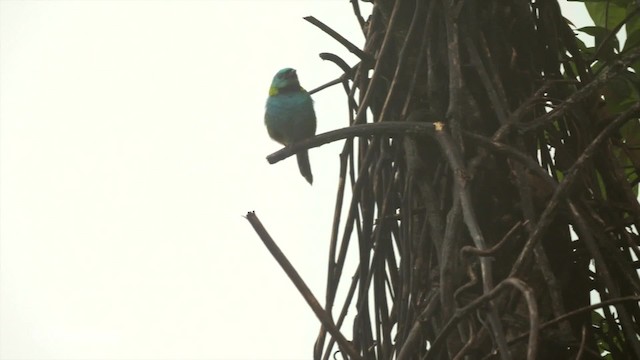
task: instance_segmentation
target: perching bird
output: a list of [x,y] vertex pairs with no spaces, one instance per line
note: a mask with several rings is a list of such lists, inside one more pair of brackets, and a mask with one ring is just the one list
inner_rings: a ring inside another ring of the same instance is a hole
[[[270,137],[276,141],[286,146],[315,135],[316,127],[316,118],[311,97],[308,92],[301,87],[295,69],[286,68],[277,72],[272,81],[266,105],[265,122]],[[313,180],[307,149],[297,153],[297,160],[300,172],[311,185]]]

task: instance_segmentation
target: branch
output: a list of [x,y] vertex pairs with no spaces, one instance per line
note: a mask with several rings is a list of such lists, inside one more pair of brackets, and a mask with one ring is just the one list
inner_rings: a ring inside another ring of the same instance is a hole
[[612,61],[611,64],[603,68],[596,78],[574,93],[560,104],[552,111],[540,117],[536,120],[526,123],[517,124],[516,126],[520,127],[522,131],[526,132],[534,130],[551,122],[562,116],[569,111],[571,107],[580,102],[585,100],[601,87],[605,83],[616,76],[621,72],[629,68],[632,64],[640,59],[640,47],[624,55],[618,60]]
[[355,350],[351,344],[341,333],[333,321],[331,315],[325,312],[311,291],[299,275],[295,269],[268,233],[255,214],[255,212],[248,212],[246,217],[267,248],[294,284],[305,300],[312,309],[317,317],[328,331],[336,340],[344,351],[353,359],[361,359],[359,353]]
[[404,2],[403,0],[397,0],[394,4],[393,9],[384,36],[382,43],[378,52],[376,61],[373,69],[373,73],[370,80],[367,85],[366,90],[360,88],[360,92],[364,90],[364,96],[361,100],[359,106],[354,122],[356,124],[362,123],[366,114],[366,109],[370,107],[370,103],[373,98],[373,94],[378,87],[378,83],[383,77],[381,69],[385,66],[387,62],[385,59],[388,51],[391,46],[391,35],[395,32],[398,21],[400,4]]
[[[462,210],[463,218],[470,236],[476,247],[480,250],[486,250],[486,243],[475,215],[471,198],[467,184],[468,174],[463,162],[462,157],[457,147],[448,133],[444,131],[442,123],[436,123],[437,127],[436,126],[435,137],[447,159],[451,168],[454,173],[454,180],[459,193]],[[495,306],[490,302],[489,312],[488,314],[491,327],[499,347],[501,357],[503,360],[511,358],[506,347],[506,340],[504,336],[504,332]],[[486,257],[481,257],[480,260],[483,288],[483,293],[490,293],[493,287],[492,260]]]
[[496,297],[502,291],[506,289],[507,285],[514,286],[522,292],[527,302],[530,315],[530,331],[523,336],[529,336],[529,350],[527,354],[527,359],[531,360],[535,360],[538,330],[539,329],[538,320],[538,312],[532,290],[522,281],[516,278],[507,278],[500,283],[489,292],[476,299],[464,307],[459,309],[441,330],[438,336],[433,342],[431,347],[422,360],[430,360],[435,358],[438,354],[439,349],[445,341],[448,333],[452,331],[460,320],[470,312]]
[[[563,321],[569,318],[587,311],[589,311],[612,305],[623,302],[627,302],[632,301],[636,302],[640,301],[640,296],[626,296],[623,297],[612,299],[595,304],[583,307],[569,312],[561,316],[549,321],[543,323],[539,325],[539,330],[542,330],[553,325]],[[526,338],[529,334],[529,332],[526,332],[508,341],[510,345]]]
[[427,296],[427,304],[422,312],[417,316],[405,341],[401,348],[397,357],[397,360],[405,360],[411,358],[414,345],[418,341],[423,322],[426,322],[433,314],[437,309],[439,304],[437,300],[439,299],[438,290],[436,289],[430,292]]
[[361,13],[358,0],[349,0],[352,4],[353,10],[361,29],[364,31],[364,29],[366,25],[366,23]]
[[505,234],[501,240],[492,247],[485,250],[481,250],[473,246],[469,245],[463,246],[460,251],[461,255],[470,254],[482,257],[483,256],[489,257],[493,255],[507,243],[512,239],[513,234],[523,226],[527,224],[527,221],[520,221],[515,223],[513,227]]
[[544,232],[551,223],[553,219],[553,215],[559,204],[561,199],[569,190],[577,178],[583,166],[595,153],[598,148],[610,135],[627,121],[633,117],[640,108],[640,103],[636,103],[619,116],[605,127],[587,147],[568,171],[565,177],[557,187],[547,206],[544,210],[533,233],[531,233],[511,272],[510,276],[516,276],[522,268],[524,258],[531,252],[537,242],[542,236]]
[[[414,15],[412,19],[401,49],[398,55],[398,59],[392,81],[387,92],[386,98],[379,116],[377,122],[384,122],[387,113],[395,96],[396,91],[400,82],[401,72],[405,70],[410,53],[408,49],[413,49],[412,42],[417,29],[418,20],[423,18],[422,10],[421,7],[423,3],[422,1],[417,1],[414,10]],[[407,99],[411,98],[407,95]]]
[[316,26],[333,38],[348,49],[352,53],[362,60],[365,61],[372,61],[371,57],[341,35],[319,20],[312,16],[307,16],[302,19],[307,21]]
[[349,79],[353,79],[356,67],[352,68],[341,58],[334,54],[330,53],[320,53],[319,55],[321,59],[332,62],[343,70],[343,74],[339,77],[320,86],[307,92],[311,95],[334,85],[341,83],[343,83]]
[[339,140],[347,138],[359,137],[375,135],[399,136],[411,134],[433,134],[434,124],[427,122],[384,122],[386,123],[365,124],[355,125],[317,135],[286,147],[278,151],[267,156],[267,161],[271,164],[281,161],[293,155],[302,150],[309,149]]

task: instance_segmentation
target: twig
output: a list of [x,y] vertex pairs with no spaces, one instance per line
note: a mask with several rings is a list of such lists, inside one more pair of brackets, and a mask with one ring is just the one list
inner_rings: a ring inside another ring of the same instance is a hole
[[327,61],[331,61],[343,70],[343,74],[339,77],[320,86],[307,92],[311,95],[315,93],[337,84],[343,83],[349,79],[353,79],[355,68],[350,67],[343,59],[334,54],[325,52],[319,54],[320,58]]
[[[356,268],[355,273],[352,278],[352,282],[349,288],[343,307],[336,323],[338,328],[340,328],[347,314],[349,306],[350,306],[356,289],[359,282],[359,268]],[[326,348],[325,356],[323,358],[324,360],[328,360],[332,347],[335,342],[335,338],[331,338]]]
[[365,25],[365,21],[361,13],[359,5],[359,0],[349,0],[352,4],[353,10],[355,15],[362,30],[364,32]]
[[[346,182],[346,173],[349,154],[347,144],[340,155],[340,169],[338,185],[338,189],[336,195],[336,204],[334,210],[334,214],[331,233],[327,271],[327,276],[326,302],[325,306],[326,311],[332,311],[335,294],[333,285],[334,281],[335,265],[335,259],[339,227],[344,199],[345,186]],[[314,359],[320,359],[324,342],[326,332],[322,328],[318,337],[314,351]],[[328,355],[333,344],[333,340],[331,340],[326,353],[325,360]],[[340,327],[341,320],[339,318],[338,323]]]
[[475,247],[467,245],[462,247],[460,251],[463,255],[469,253],[478,256],[491,256],[497,252],[500,248],[510,240],[514,233],[518,230],[524,225],[526,225],[526,221],[524,222],[520,221],[515,223],[513,227],[506,233],[500,241],[490,248],[485,250],[481,250]]
[[588,98],[601,88],[602,85],[616,76],[623,71],[626,71],[632,64],[640,59],[640,46],[634,50],[620,57],[620,59],[613,61],[602,69],[600,73],[590,82],[567,98],[552,111],[543,115],[536,120],[526,123],[519,124],[521,131],[527,132],[536,129],[549,123],[565,115],[572,107]]
[[581,331],[581,339],[578,353],[576,356],[576,360],[581,360],[584,353],[586,343],[587,333],[587,328],[586,324],[583,324]]
[[387,92],[387,95],[378,119],[377,122],[383,122],[389,109],[392,100],[396,94],[396,91],[400,82],[401,72],[405,70],[406,64],[410,54],[408,50],[415,34],[417,31],[418,20],[422,18],[422,7],[423,1],[417,1],[414,11],[414,15],[412,19],[402,47],[398,55],[398,59],[392,81]]
[[438,335],[438,337],[434,340],[430,349],[422,360],[430,360],[434,359],[438,356],[440,349],[449,333],[454,329],[458,322],[470,312],[490,301],[498,295],[510,285],[515,287],[522,291],[528,304],[530,316],[530,330],[525,336],[529,335],[529,350],[527,354],[527,359],[534,360],[535,353],[537,341],[537,332],[540,328],[537,322],[537,307],[531,289],[523,282],[516,278],[507,278],[501,282],[494,288],[490,291],[479,297],[464,307],[457,310],[453,316],[441,330]]
[[537,243],[553,220],[553,215],[559,204],[560,200],[571,187],[577,178],[580,171],[586,162],[593,156],[600,145],[609,137],[611,133],[619,128],[622,124],[630,119],[640,108],[640,103],[636,103],[619,116],[602,130],[598,136],[591,142],[568,171],[565,177],[555,190],[555,191],[547,206],[540,217],[538,224],[533,233],[531,233],[512,270],[510,276],[515,276],[520,272],[525,259],[533,249],[535,244]]
[[[437,123],[441,126],[436,126],[435,137],[438,142],[454,173],[454,178],[462,207],[463,217],[468,231],[474,243],[479,250],[486,250],[486,244],[473,209],[471,198],[468,187],[466,186],[467,178],[467,173],[462,161],[462,157],[447,132],[443,131],[443,124]],[[495,308],[490,301],[489,316],[490,323],[500,350],[502,359],[511,359],[506,346],[506,340],[504,337],[504,332]],[[491,259],[484,257],[480,258],[483,288],[485,294],[491,291],[493,287],[493,277]]]
[[349,79],[353,79],[355,67],[351,67],[340,57],[332,53],[324,52],[319,54],[319,57],[323,60],[332,62],[338,66],[343,72],[343,76]]
[[[621,295],[620,289],[613,278],[608,265],[599,249],[595,239],[581,210],[573,202],[568,201],[569,209],[575,221],[576,231],[585,244],[594,261],[596,272],[607,289],[607,293],[601,294],[601,296],[607,296],[620,297]],[[634,322],[627,309],[623,306],[616,307],[620,321],[622,330],[626,338],[625,342],[635,354],[637,358],[640,358],[640,342],[634,329]]]
[[[563,315],[552,320],[547,321],[539,325],[539,330],[542,330],[558,323],[566,320],[576,315],[589,311],[620,303],[625,302],[629,302],[633,301],[637,302],[640,301],[640,296],[628,296],[612,299],[595,304],[583,307],[569,312]],[[526,338],[529,336],[529,332],[526,332],[508,341],[510,345]]]
[[321,146],[328,143],[347,138],[359,137],[372,135],[399,136],[410,134],[428,134],[433,132],[434,124],[426,122],[384,122],[386,123],[365,124],[355,125],[317,135],[286,147],[268,156],[267,161],[271,164],[281,161],[293,155],[302,150]]
[[[443,319],[449,319],[455,306],[453,287],[455,283],[454,277],[458,263],[456,254],[460,245],[460,234],[463,229],[462,223],[463,219],[463,211],[460,196],[461,191],[459,186],[454,186],[451,191],[453,192],[452,197],[453,198],[452,205],[446,217],[446,225],[441,250],[440,261],[440,297]],[[450,345],[448,349],[449,353],[455,351],[451,348],[451,344],[447,344]]]
[[422,312],[417,316],[409,333],[398,355],[397,360],[404,360],[410,358],[414,347],[424,322],[433,315],[433,314],[437,309],[439,304],[438,300],[439,296],[437,289],[429,293],[427,304]]
[[384,60],[390,47],[391,34],[393,34],[398,22],[399,9],[402,3],[407,0],[397,0],[394,4],[390,20],[386,29],[385,35],[374,66],[373,74],[362,99],[355,119],[353,124],[358,124],[363,122],[367,107],[369,107],[371,99],[378,86],[378,83],[382,77],[381,72],[381,67],[383,66]]
[[470,336],[467,341],[460,351],[456,354],[452,360],[462,360],[466,358],[466,354],[471,350],[476,340],[476,337],[474,333],[473,325],[470,322],[468,327]]
[[341,35],[319,20],[312,16],[307,16],[302,19],[307,21],[316,26],[333,38],[348,49],[352,53],[363,61],[371,61],[371,57]]
[[408,111],[418,79],[418,75],[422,70],[424,59],[426,55],[426,47],[430,37],[428,36],[428,30],[432,22],[436,1],[431,1],[427,12],[427,16],[423,26],[423,30],[421,34],[421,41],[417,59],[416,59],[412,77],[407,90],[406,100],[405,101],[401,113],[401,118],[403,118],[407,115]]
[[294,284],[305,300],[314,312],[323,325],[336,340],[342,349],[354,359],[362,359],[351,344],[340,331],[333,322],[331,315],[324,311],[322,307],[306,284],[299,275],[295,269],[268,233],[255,214],[255,212],[248,212],[246,217],[267,248]]
[[[608,269],[607,264],[601,254],[587,224],[588,223],[577,206],[570,200],[566,200],[577,231],[594,259],[597,272],[603,280],[604,284],[613,296],[621,296]],[[571,181],[568,175],[560,185],[556,185],[546,173],[540,167],[536,167],[531,159],[501,143],[497,148],[507,152],[515,158],[523,163],[537,175],[548,182],[555,190],[554,196],[559,192],[562,185],[567,181]],[[623,113],[598,135],[572,167],[578,169],[581,164],[594,152],[599,142],[606,137],[605,133],[614,131],[617,127],[616,123],[620,124],[625,118],[625,114]],[[531,243],[532,239],[542,233],[541,225],[546,213],[553,201],[553,197],[544,212],[538,225],[534,231],[530,236],[525,248],[521,252],[512,269],[512,276],[523,266],[525,250],[530,251],[531,247],[527,248]],[[636,353],[640,354],[640,344],[636,339],[631,336],[632,321],[625,308],[619,308],[618,311],[623,324],[623,328],[630,340],[631,345]],[[470,136],[476,139],[480,139],[482,137],[476,136]],[[573,174],[577,173],[570,170],[568,174]]]
[[478,75],[497,114],[497,116],[501,124],[507,123],[508,113],[508,106],[506,103],[506,97],[498,94],[497,85],[498,83],[494,84],[489,75],[489,74],[482,61],[475,45],[476,40],[474,39],[466,32],[463,32],[463,36],[469,57]]
[[509,278],[504,281],[519,289],[523,295],[527,303],[529,314],[529,324],[530,328],[527,352],[527,359],[534,360],[537,358],[538,335],[539,329],[539,314],[533,290],[524,282],[515,278]]

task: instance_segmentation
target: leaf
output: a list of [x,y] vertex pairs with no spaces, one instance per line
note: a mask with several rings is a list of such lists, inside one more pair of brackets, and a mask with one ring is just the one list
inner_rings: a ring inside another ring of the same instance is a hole
[[586,4],[587,3],[612,3],[617,5],[621,7],[626,7],[631,4],[632,4],[637,0],[567,0],[570,2],[582,2]]
[[631,63],[631,68],[634,69],[635,73],[638,74],[640,73],[640,60],[638,61],[637,61],[632,64]]
[[[630,34],[636,31],[640,31],[640,13],[636,13],[635,15],[628,20],[626,24],[626,28],[627,34]],[[636,2],[630,3],[627,8],[627,14],[630,14],[638,8],[638,4]]]
[[603,2],[596,2],[590,1],[585,3],[585,5],[589,14],[596,26],[605,27],[603,28],[612,29],[617,25],[626,17],[627,11],[626,7],[627,1],[623,2],[619,5],[614,2],[609,1]]
[[628,146],[635,147],[640,147],[640,120],[633,120],[635,121],[630,121],[620,128],[620,132],[623,138],[623,142]]
[[[625,26],[627,37],[624,48],[625,50],[630,49],[640,44],[640,12],[638,12],[628,20]],[[634,2],[627,7],[627,13],[630,14],[638,9],[638,4]]]
[[[611,31],[605,27],[599,26],[588,26],[577,29],[577,30],[589,35],[593,36],[595,40],[595,47],[598,48],[604,46],[600,51],[599,49],[600,58],[608,59],[612,57],[614,53],[619,52],[619,42],[616,36],[610,38]],[[603,45],[601,44],[605,41],[608,41]]]
[[605,37],[609,34],[609,30],[601,26],[585,26],[587,27],[578,28],[577,30],[585,33],[592,36],[597,37]]
[[594,310],[592,311],[591,312],[591,316],[592,324],[595,325],[599,325],[603,320],[604,322],[604,316],[598,312]]
[[[595,48],[593,47],[587,47],[585,43],[579,38],[576,36],[575,38],[578,49],[580,52],[582,58],[585,59],[592,59],[595,52]],[[577,70],[575,67],[575,59],[571,58],[570,64],[571,63],[575,74],[576,72],[577,74]]]
[[603,94],[605,98],[608,112],[613,114],[621,112],[627,109],[639,100],[639,92],[637,83],[635,80],[636,74],[626,71],[626,72],[617,76],[607,83],[603,90]]
[[[596,176],[598,185],[600,190],[601,198],[606,200],[607,198],[608,200],[607,194],[606,185],[604,181],[600,172],[596,171]],[[605,332],[607,331],[605,328]]]
[[637,47],[640,43],[640,30],[637,30],[631,33],[627,30],[628,35],[624,45],[623,51],[624,51]]
[[[618,158],[621,165],[625,167],[625,174],[630,181],[639,176],[638,172],[640,168],[640,119],[627,122],[620,130],[620,132],[626,151],[614,152]],[[633,189],[637,196],[638,188],[637,184]]]

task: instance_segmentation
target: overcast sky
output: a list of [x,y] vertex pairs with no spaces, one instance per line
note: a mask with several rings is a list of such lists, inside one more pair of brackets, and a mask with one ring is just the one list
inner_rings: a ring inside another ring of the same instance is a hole
[[[279,68],[296,67],[303,86],[310,90],[340,75],[338,68],[318,58],[320,52],[335,52],[353,65],[357,60],[331,38],[301,18],[308,15],[316,16],[360,47],[364,41],[348,0],[232,1],[0,1],[0,359],[309,359],[320,324],[242,216],[253,209],[317,296],[323,303],[328,247],[341,142],[314,149],[309,153],[315,182],[311,187],[299,174],[294,158],[269,166],[264,157],[281,147],[269,139],[263,124],[264,104],[271,79]],[[342,87],[333,87],[314,95],[319,133],[348,124]],[[579,25],[585,19],[575,17],[582,5],[575,4],[566,16]]]

